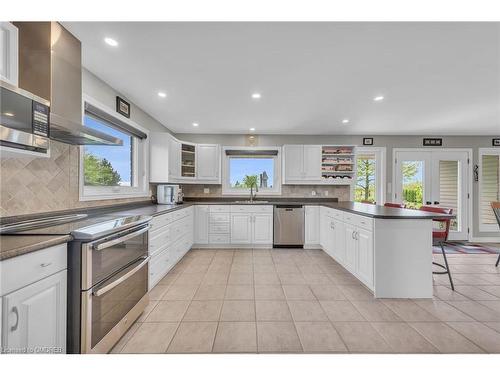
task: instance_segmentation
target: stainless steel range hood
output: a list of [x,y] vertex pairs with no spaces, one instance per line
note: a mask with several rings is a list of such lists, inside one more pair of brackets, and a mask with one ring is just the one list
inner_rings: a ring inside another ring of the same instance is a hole
[[122,140],[96,130],[85,127],[82,123],[82,77],[81,54],[81,42],[57,22],[14,22],[19,30],[19,87],[50,101],[50,139],[73,145],[123,145]]

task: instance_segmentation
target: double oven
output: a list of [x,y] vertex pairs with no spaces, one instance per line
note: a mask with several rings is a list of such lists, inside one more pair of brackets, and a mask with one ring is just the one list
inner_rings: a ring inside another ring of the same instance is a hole
[[[69,353],[107,353],[140,315],[148,304],[148,234],[149,224],[143,218],[136,221],[119,225],[110,222],[109,226],[113,227],[113,233],[102,235],[110,230],[98,226],[73,232],[74,241],[70,242],[68,285],[68,317],[67,348]],[[122,228],[116,231],[117,226]]]

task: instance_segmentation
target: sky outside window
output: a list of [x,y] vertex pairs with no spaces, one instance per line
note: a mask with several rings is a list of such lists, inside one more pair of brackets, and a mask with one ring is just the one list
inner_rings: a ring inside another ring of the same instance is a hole
[[[242,185],[246,175],[250,176],[255,175],[259,176],[265,171],[268,177],[267,184],[267,188],[272,188],[274,180],[274,158],[236,158],[232,157],[229,161],[229,167],[230,183],[231,187],[238,187],[238,183]],[[259,184],[260,186],[260,179]]]

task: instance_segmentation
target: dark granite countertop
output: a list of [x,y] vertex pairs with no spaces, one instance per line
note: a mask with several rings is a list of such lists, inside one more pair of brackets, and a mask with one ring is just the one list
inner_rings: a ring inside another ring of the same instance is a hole
[[72,240],[71,235],[2,235],[0,238],[0,261],[32,252],[56,245],[68,242]]

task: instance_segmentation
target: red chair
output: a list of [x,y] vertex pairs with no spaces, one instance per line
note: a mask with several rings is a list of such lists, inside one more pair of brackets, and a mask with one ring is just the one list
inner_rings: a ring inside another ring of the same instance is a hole
[[[444,223],[444,229],[438,228],[433,228],[432,239],[435,246],[440,245],[445,264],[444,265],[433,261],[433,264],[444,269],[446,271],[434,271],[433,274],[448,274],[452,290],[454,290],[454,286],[445,251],[444,246],[448,238],[451,222],[451,218],[438,218],[432,220],[435,222]],[[436,207],[432,206],[422,206],[419,210],[430,212],[443,214],[447,214],[452,215],[453,210],[449,208]]]
[[401,203],[394,203],[388,202],[383,205],[386,207],[401,208],[405,208],[405,204]]

